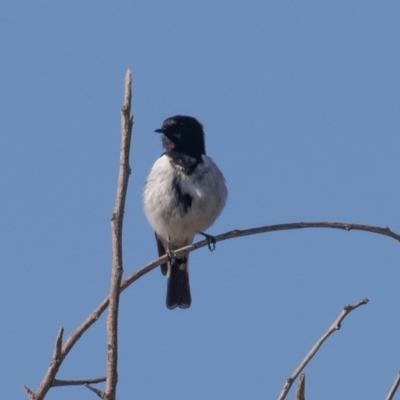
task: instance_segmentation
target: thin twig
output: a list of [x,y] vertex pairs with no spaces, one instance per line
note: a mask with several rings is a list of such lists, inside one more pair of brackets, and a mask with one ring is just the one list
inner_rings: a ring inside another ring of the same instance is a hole
[[55,346],[53,354],[53,359],[60,359],[62,356],[62,339],[64,331],[64,329],[62,326],[59,330],[56,340]]
[[100,399],[105,400],[106,398],[106,396],[104,392],[88,384],[85,384],[85,387],[94,392]]
[[303,373],[301,373],[299,377],[298,385],[296,393],[296,400],[305,400],[305,374]]
[[[379,227],[366,225],[337,222],[301,222],[294,223],[264,226],[242,230],[237,229],[215,236],[217,242],[250,235],[286,230],[302,229],[309,228],[327,228],[338,229],[347,231],[356,230],[369,232],[386,236],[394,239],[400,242],[400,235],[392,231],[387,227]],[[84,333],[96,322],[107,308],[109,301],[109,297],[106,297],[96,308],[70,335],[65,342],[62,351],[60,362],[61,363]],[[157,258],[134,272],[121,282],[120,292],[123,291],[139,278],[152,270],[167,260],[167,256]],[[208,245],[208,240],[202,240],[193,244],[174,251],[177,256],[197,250]],[[48,375],[56,376],[55,367],[58,371],[59,365],[51,364],[40,386],[46,387],[45,381]],[[37,392],[34,400],[42,400],[44,395],[39,396]],[[51,384],[47,379],[48,389]],[[30,400],[34,399],[30,396]]]
[[125,90],[124,103],[121,112],[121,146],[119,176],[118,183],[115,207],[111,220],[113,261],[112,270],[109,301],[109,309],[107,321],[108,352],[107,363],[107,373],[106,386],[104,394],[106,400],[116,400],[116,390],[118,378],[117,366],[118,356],[118,316],[120,289],[123,271],[122,242],[122,238],[123,222],[126,196],[130,172],[129,159],[132,127],[133,123],[133,117],[130,113],[131,109],[131,90],[132,74],[128,68],[125,79]]
[[35,393],[31,391],[28,387],[24,385],[23,387],[26,393],[30,399],[33,399],[34,394]]
[[66,386],[72,386],[85,385],[99,383],[104,382],[106,381],[106,377],[102,377],[98,378],[87,379],[71,380],[64,380],[54,379],[51,386],[53,387]]
[[393,400],[395,394],[397,390],[400,385],[400,371],[397,375],[395,380],[386,398],[386,400]]
[[340,329],[342,322],[350,312],[359,307],[368,303],[369,300],[365,298],[361,300],[357,303],[353,305],[346,304],[338,317],[334,322],[315,344],[296,369],[291,376],[287,379],[285,384],[277,400],[282,400],[286,398],[286,396],[290,389],[293,383],[297,377],[302,371],[308,363],[314,356],[325,341],[333,332]]

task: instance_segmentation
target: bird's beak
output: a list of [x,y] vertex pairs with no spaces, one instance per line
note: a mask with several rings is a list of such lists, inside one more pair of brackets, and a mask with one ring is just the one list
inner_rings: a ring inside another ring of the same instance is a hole
[[160,133],[164,133],[166,131],[164,129],[160,128],[161,129],[156,129],[154,132]]

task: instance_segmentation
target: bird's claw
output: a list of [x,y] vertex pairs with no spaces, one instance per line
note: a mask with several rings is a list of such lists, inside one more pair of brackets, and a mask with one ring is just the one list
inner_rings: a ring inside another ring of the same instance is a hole
[[204,236],[206,238],[208,247],[211,252],[215,250],[216,246],[216,238],[214,236],[207,234],[203,232],[200,232],[200,234]]
[[168,238],[167,246],[166,251],[167,256],[167,260],[170,264],[176,257],[175,253],[170,247],[170,239]]
[[167,262],[171,263],[176,259],[176,255],[174,251],[170,249],[166,251],[167,257]]

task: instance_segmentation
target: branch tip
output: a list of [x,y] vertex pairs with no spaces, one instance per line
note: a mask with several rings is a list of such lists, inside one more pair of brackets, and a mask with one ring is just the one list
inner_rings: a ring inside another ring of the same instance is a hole
[[299,377],[298,385],[296,393],[296,400],[305,400],[305,374],[303,373],[301,373]]
[[24,385],[23,387],[25,391],[30,398],[32,398],[33,393],[34,394],[28,387]]
[[53,354],[53,358],[54,360],[58,360],[61,358],[62,352],[62,341],[63,337],[64,329],[65,328],[61,327],[60,328],[57,335],[55,345]]
[[361,300],[360,301],[353,305],[348,305],[349,309],[350,312],[352,310],[359,307],[360,306],[368,304],[369,300],[368,298],[365,298]]

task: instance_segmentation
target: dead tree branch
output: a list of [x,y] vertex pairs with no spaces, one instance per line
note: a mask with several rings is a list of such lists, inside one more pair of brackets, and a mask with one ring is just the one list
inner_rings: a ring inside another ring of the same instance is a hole
[[[297,229],[314,228],[327,228],[338,229],[348,231],[363,231],[383,235],[394,239],[400,243],[400,235],[390,230],[389,227],[383,227],[337,222],[300,222],[286,224],[270,225],[242,230],[236,229],[216,236],[216,242],[227,240],[240,237],[263,233]],[[25,387],[24,388],[27,393],[30,400],[41,400],[47,392],[51,385],[48,378],[50,376],[53,380],[60,365],[73,347],[80,338],[100,317],[107,308],[109,303],[109,297],[106,297],[97,307],[82,323],[76,330],[72,332],[65,342],[62,348],[59,364],[52,362],[39,388],[48,388],[44,393],[42,389],[39,396],[39,391],[35,394]],[[142,276],[149,272],[167,260],[167,256],[163,256],[147,264],[134,272],[121,282],[120,292],[123,291]],[[197,250],[208,245],[207,240],[202,240],[193,244],[173,251],[178,256]]]
[[340,329],[342,322],[350,312],[359,307],[368,303],[369,300],[365,298],[353,305],[346,304],[338,317],[334,322],[315,344],[296,369],[291,376],[287,379],[285,384],[277,400],[284,400],[297,376],[299,375],[308,363],[314,356],[325,341],[332,333]]

